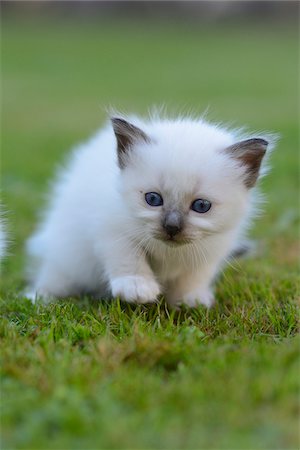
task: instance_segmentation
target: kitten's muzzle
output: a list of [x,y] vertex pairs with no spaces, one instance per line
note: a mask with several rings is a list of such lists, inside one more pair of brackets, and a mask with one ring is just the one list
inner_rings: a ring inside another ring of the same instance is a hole
[[163,227],[169,237],[172,238],[182,231],[183,225],[183,220],[182,215],[180,212],[176,211],[173,211],[166,213],[163,220]]

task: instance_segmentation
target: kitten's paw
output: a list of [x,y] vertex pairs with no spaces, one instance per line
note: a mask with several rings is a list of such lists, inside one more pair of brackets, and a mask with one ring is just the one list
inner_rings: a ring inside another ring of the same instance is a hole
[[159,285],[154,279],[141,276],[125,276],[123,277],[116,278],[111,281],[111,289],[113,297],[118,297],[125,301],[133,303],[134,302],[142,304],[156,301],[160,291]]
[[174,304],[175,308],[182,304],[194,308],[198,307],[199,305],[203,305],[207,307],[207,308],[211,308],[214,304],[215,303],[215,299],[213,293],[209,290],[202,290],[198,289],[184,295],[183,295],[182,299]]

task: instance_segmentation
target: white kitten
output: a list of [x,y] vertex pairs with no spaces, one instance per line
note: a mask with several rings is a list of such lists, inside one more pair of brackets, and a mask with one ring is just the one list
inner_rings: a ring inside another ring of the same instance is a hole
[[67,168],[62,171],[54,188],[51,204],[39,229],[28,242],[29,254],[36,259],[37,264],[33,274],[33,296],[62,297],[90,293],[100,297],[109,296],[118,297],[129,302],[145,303],[156,301],[159,294],[163,294],[170,305],[184,304],[194,307],[201,303],[209,307],[215,302],[211,285],[222,264],[237,245],[253,210],[253,188],[260,173],[261,163],[269,143],[261,138],[250,138],[240,141],[236,134],[199,120],[186,119],[168,120],[153,119],[145,122],[138,119],[113,118],[112,122],[85,144],[77,148]]

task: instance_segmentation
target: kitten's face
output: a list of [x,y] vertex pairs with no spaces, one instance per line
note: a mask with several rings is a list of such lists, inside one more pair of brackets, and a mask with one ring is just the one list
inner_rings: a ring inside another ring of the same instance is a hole
[[180,245],[201,239],[211,234],[226,232],[237,224],[246,211],[247,207],[247,191],[242,187],[242,183],[236,179],[229,181],[224,171],[219,166],[207,173],[204,168],[196,170],[188,165],[186,161],[178,161],[178,170],[173,170],[169,167],[153,167],[145,164],[132,168],[128,168],[123,174],[123,191],[124,199],[129,207],[137,225],[144,235],[163,242],[168,245]]
[[122,160],[121,183],[122,195],[134,219],[134,228],[139,238],[147,243],[151,240],[159,241],[169,246],[178,246],[200,240],[209,235],[228,232],[237,227],[246,214],[249,206],[249,190],[247,184],[257,175],[253,172],[249,175],[244,166],[224,151],[232,145],[231,136],[212,127],[200,128],[184,124],[169,125],[157,130],[157,135],[150,139],[145,135],[132,143],[129,151]]

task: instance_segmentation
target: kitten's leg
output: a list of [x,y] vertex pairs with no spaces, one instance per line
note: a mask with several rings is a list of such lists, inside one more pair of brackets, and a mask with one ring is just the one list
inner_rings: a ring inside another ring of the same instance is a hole
[[192,273],[184,273],[171,283],[166,294],[166,301],[172,306],[176,307],[182,304],[184,304],[190,307],[196,307],[202,304],[209,308],[213,305],[215,301],[213,291],[211,287],[211,283],[215,272],[215,266],[209,266],[201,268],[201,271]]
[[79,293],[74,283],[71,282],[68,278],[63,272],[58,270],[54,265],[49,264],[45,264],[41,269],[34,284],[32,288],[25,292],[25,296],[30,299],[34,303],[37,299],[41,299],[45,302],[48,302],[57,298],[64,298],[70,296],[75,296]]
[[117,297],[128,302],[144,303],[155,302],[160,292],[160,287],[142,251],[134,248],[133,244],[126,242],[121,245],[115,243],[109,250],[104,256],[101,248],[102,257],[101,258],[105,263],[105,271],[109,282],[109,286],[113,297]]

